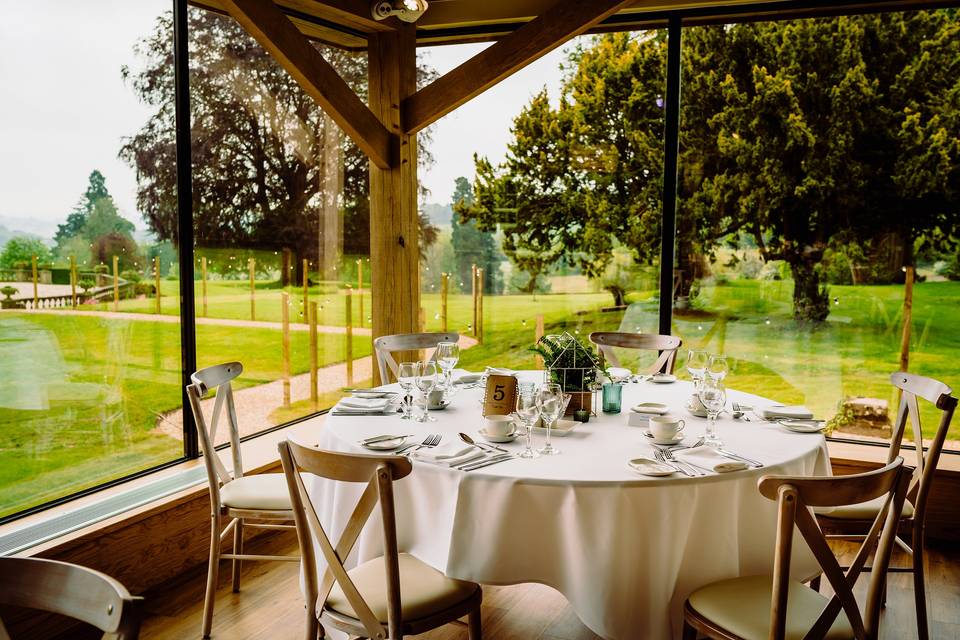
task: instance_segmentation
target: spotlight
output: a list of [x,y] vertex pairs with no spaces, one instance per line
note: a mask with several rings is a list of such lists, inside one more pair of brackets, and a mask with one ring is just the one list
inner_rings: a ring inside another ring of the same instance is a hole
[[371,5],[371,13],[374,19],[381,20],[394,16],[403,21],[410,23],[416,22],[428,8],[428,4],[427,0],[374,0]]

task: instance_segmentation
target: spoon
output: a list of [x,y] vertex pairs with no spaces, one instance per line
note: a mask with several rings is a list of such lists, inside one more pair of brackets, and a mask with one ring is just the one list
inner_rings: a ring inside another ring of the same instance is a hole
[[480,444],[475,441],[468,435],[464,433],[460,432],[458,435],[463,442],[467,444],[475,446],[482,449],[489,447],[497,450],[503,452],[508,453],[508,451],[500,447],[494,445],[486,444]]

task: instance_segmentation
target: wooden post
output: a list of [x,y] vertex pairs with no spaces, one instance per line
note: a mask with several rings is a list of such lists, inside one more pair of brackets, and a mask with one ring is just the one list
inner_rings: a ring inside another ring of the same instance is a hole
[[[543,336],[545,331],[544,326],[544,318],[543,314],[539,314],[536,316],[535,339],[535,343],[539,341]],[[537,355],[535,359],[537,369],[544,369],[544,363],[541,356]]]
[[353,336],[352,317],[352,290],[350,285],[348,285],[345,294],[345,325],[346,331],[345,354],[347,386],[352,387],[354,383],[353,380],[353,364],[352,341]]
[[448,332],[448,298],[449,278],[449,274],[445,273],[441,273],[441,332]]
[[69,259],[70,261],[70,274],[71,292],[72,308],[77,309],[77,296],[76,292],[77,284],[77,276],[76,257],[71,255]]
[[363,292],[363,265],[362,258],[358,258],[356,262],[357,263],[358,279],[357,290],[359,310],[359,327],[364,327],[364,315]]
[[282,355],[283,407],[290,407],[290,344],[289,321],[289,293],[285,291],[281,292],[282,316]]
[[307,312],[309,327],[310,357],[310,394],[314,410],[318,409],[319,400],[318,379],[318,337],[317,333],[318,303],[314,302],[310,302],[307,308]]
[[119,265],[118,256],[114,255],[112,263],[113,267],[113,282],[114,304],[114,312],[118,312],[119,298],[119,272],[118,267]]
[[484,282],[484,271],[482,268],[478,268],[477,272],[478,290],[478,294],[477,329],[478,342],[482,344],[483,342],[483,326],[484,322],[483,315],[483,304]]
[[305,257],[302,261],[302,269],[303,273],[302,277],[303,291],[303,311],[305,318],[304,322],[309,324],[309,290],[308,261]]
[[426,312],[425,308],[421,306],[419,311],[418,318],[418,328],[419,332],[424,332],[426,329]]
[[250,313],[251,321],[255,321],[255,258],[250,257],[248,261],[250,288]]
[[39,301],[38,288],[38,269],[37,256],[33,255],[31,259],[32,269],[33,297],[33,308],[37,310]]
[[[368,34],[368,90],[370,108],[391,133],[393,155],[388,169],[371,162],[369,183],[370,187],[371,280],[373,329],[371,337],[416,332],[420,300],[419,245],[419,217],[417,207],[417,135],[405,132],[401,122],[400,105],[416,91],[417,77],[415,38],[416,27],[411,24],[398,24],[394,30]],[[372,356],[375,385],[379,380],[379,370]],[[398,353],[397,358],[408,358],[414,354]]]
[[472,323],[471,327],[473,336],[477,337],[477,321],[478,303],[477,266],[474,264],[471,265],[471,281],[472,303]]
[[900,370],[905,372],[908,371],[909,363],[910,341],[912,318],[912,302],[913,288],[915,277],[915,266],[905,266],[906,275],[905,280],[903,311],[903,323],[900,354]]
[[161,312],[161,260],[159,255],[154,257],[155,285],[155,313],[159,315]]
[[202,305],[202,311],[201,316],[205,318],[208,314],[207,289],[207,259],[205,256],[201,258],[201,283]]

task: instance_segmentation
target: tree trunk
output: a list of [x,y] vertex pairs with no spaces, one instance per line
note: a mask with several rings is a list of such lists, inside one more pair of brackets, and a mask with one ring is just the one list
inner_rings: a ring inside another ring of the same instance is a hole
[[616,285],[610,285],[604,288],[613,296],[614,300],[614,306],[617,307],[625,306],[625,297],[626,291],[622,288]]
[[528,272],[530,276],[528,281],[523,288],[523,293],[528,294],[533,294],[536,290],[537,280],[539,276],[539,272]]
[[794,282],[793,304],[795,320],[802,324],[815,324],[823,322],[827,317],[830,310],[828,289],[820,283],[820,275],[817,270],[816,261],[809,257],[800,255],[796,257],[795,261],[789,262]]

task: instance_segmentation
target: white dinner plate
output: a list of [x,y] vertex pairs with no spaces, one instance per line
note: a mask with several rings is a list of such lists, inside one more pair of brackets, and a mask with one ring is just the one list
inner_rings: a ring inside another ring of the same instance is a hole
[[825,427],[824,421],[811,420],[789,419],[782,419],[777,422],[791,431],[799,433],[819,433],[823,431]]
[[399,437],[372,443],[362,444],[363,447],[371,450],[380,451],[388,451],[396,449],[403,445],[407,437],[405,436],[397,436]]
[[659,373],[654,375],[650,378],[650,382],[662,384],[667,384],[675,382],[678,378],[672,374]]
[[643,475],[655,477],[661,477],[671,475],[676,470],[669,466],[659,462],[645,458],[636,458],[628,462],[628,466],[635,471]]
[[518,434],[518,430],[514,429],[510,434],[500,435],[489,434],[485,429],[481,429],[476,432],[485,440],[495,443],[508,443],[514,441]]
[[389,392],[381,391],[355,391],[351,393],[354,398],[373,399],[377,399],[389,396],[394,394]]
[[637,413],[646,414],[663,415],[669,412],[669,408],[665,404],[653,402],[642,402],[632,407],[631,410]]

